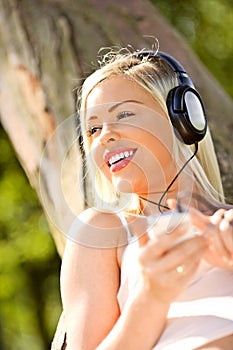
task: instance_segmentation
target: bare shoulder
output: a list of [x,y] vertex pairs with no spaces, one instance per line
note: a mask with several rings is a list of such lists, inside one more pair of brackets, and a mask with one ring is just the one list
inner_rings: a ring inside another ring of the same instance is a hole
[[119,273],[118,250],[120,237],[123,231],[122,225],[120,219],[115,214],[99,212],[92,209],[87,209],[78,216],[73,223],[68,237],[62,262],[61,275],[61,289],[63,302],[70,304],[72,300],[78,300],[80,296],[85,290],[85,294],[93,297],[98,295],[98,300],[101,300],[102,293],[108,291],[109,296],[112,292],[109,285],[114,282],[114,292],[116,293],[119,283]]
[[104,212],[96,210],[92,208],[88,208],[79,215],[73,222],[68,234],[68,240],[81,245],[92,248],[109,248],[109,249],[121,247],[127,245],[127,235],[120,218],[117,214],[110,212]]

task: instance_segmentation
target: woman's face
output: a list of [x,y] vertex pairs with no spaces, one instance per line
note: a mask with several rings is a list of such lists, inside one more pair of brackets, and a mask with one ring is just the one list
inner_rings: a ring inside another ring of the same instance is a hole
[[173,157],[173,134],[165,113],[158,103],[153,99],[151,95],[130,79],[122,76],[117,76],[103,82],[94,88],[89,95],[86,102],[86,128],[91,145],[91,149],[90,156],[94,158],[99,170],[113,183],[117,190],[130,193],[145,194],[148,192],[162,193],[176,173],[176,168]]

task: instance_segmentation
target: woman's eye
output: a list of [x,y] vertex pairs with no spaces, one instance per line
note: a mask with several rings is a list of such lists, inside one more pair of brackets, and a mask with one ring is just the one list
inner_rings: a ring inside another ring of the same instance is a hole
[[94,127],[90,127],[87,131],[87,136],[89,137],[93,135],[98,131],[101,130],[101,127],[93,126]]
[[117,116],[117,118],[118,120],[124,118],[131,117],[129,116],[133,116],[136,115],[132,112],[128,111],[123,111],[125,112],[120,112]]

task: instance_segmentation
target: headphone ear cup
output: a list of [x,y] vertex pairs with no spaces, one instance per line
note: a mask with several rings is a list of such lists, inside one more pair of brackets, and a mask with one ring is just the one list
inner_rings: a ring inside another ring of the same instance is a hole
[[204,108],[203,103],[200,96],[196,90],[191,87],[187,85],[182,85],[176,87],[169,91],[167,98],[167,107],[171,122],[174,128],[176,134],[179,139],[186,144],[190,145],[200,141],[204,138],[207,128],[207,122]]

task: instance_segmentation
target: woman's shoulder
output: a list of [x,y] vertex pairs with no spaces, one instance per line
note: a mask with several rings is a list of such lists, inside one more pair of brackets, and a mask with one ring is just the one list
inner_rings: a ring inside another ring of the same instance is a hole
[[121,217],[118,213],[102,211],[98,210],[94,208],[88,208],[79,214],[74,220],[68,233],[68,238],[75,242],[86,246],[100,248],[115,248],[127,244],[127,233],[122,222]]
[[104,225],[103,224],[103,220],[106,221],[106,220],[112,224],[113,224],[120,221],[119,216],[120,216],[118,212],[108,211],[101,210],[94,207],[90,207],[86,209],[79,214],[78,217],[83,219],[85,222],[89,221],[89,222],[94,220],[98,222],[100,226],[106,226]]

